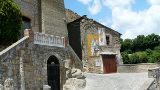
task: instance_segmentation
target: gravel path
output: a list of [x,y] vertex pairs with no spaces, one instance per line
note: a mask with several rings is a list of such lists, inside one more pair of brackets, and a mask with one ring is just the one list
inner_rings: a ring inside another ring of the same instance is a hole
[[87,84],[86,83],[86,88],[82,89],[83,90],[142,90],[142,88],[147,81],[148,84],[148,82],[150,83],[154,80],[150,78],[148,78],[148,74],[146,73],[123,73],[107,74],[99,74],[87,73],[83,74],[86,76]]

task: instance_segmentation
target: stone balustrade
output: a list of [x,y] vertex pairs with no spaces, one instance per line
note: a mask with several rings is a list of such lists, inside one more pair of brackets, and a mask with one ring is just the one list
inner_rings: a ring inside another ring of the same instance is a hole
[[34,32],[34,44],[44,45],[51,46],[61,47],[65,47],[65,38],[63,37],[55,36],[41,33],[36,32],[35,34]]

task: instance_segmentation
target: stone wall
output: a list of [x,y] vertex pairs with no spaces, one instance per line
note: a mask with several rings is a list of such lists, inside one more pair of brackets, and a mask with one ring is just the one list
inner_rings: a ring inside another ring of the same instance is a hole
[[[66,78],[64,63],[65,65],[65,60],[68,60],[68,55],[67,57],[65,49],[56,47],[51,47],[47,46],[37,45],[30,44],[31,48],[30,46],[26,51],[25,49],[24,62],[24,69],[25,85],[27,90],[39,89],[41,90],[43,87],[43,85],[47,85],[48,84],[47,81],[47,61],[49,58],[49,57],[54,55],[55,56],[59,59],[60,65],[60,72],[61,84],[62,86],[65,82],[65,76]],[[35,76],[32,76],[33,75]]]
[[142,64],[126,64],[118,66],[118,72],[121,73],[137,73],[144,72],[148,72],[149,67],[150,68],[154,68],[160,66],[158,64],[150,63],[146,63]]
[[32,28],[31,29],[35,32],[41,32],[41,23],[40,19],[41,15],[40,12],[41,14],[40,7],[40,0],[14,0],[17,5],[18,3],[19,8],[20,7],[22,15],[30,19],[31,21],[31,26]]
[[81,17],[81,16],[74,12],[69,9],[65,9],[66,19],[68,23],[73,21],[76,20],[76,19]]
[[20,66],[18,54],[15,54],[15,58],[11,59],[13,60],[4,61],[6,62],[1,61],[0,64],[0,84],[5,86],[5,81],[10,78],[14,80],[14,84],[11,86],[13,86],[15,90],[20,90],[20,83],[21,85],[20,79],[20,75],[19,68]]
[[42,32],[48,34],[54,35],[57,36],[63,36],[63,37],[67,36],[67,26],[65,20],[66,16],[65,18],[64,2],[63,0],[42,0],[41,2],[42,18]]
[[[71,55],[71,52],[73,52],[69,47],[65,48],[54,47],[52,46],[39,45],[33,44],[33,42],[26,44],[28,46],[21,48],[17,48],[16,52],[8,53],[7,57],[8,56],[12,56],[7,58],[1,56],[0,71],[0,84],[4,85],[5,80],[9,78],[13,79],[14,81],[14,89],[18,89],[19,90],[24,87],[27,90],[41,90],[43,89],[43,85],[47,85],[48,84],[47,79],[47,60],[48,60],[50,56],[54,56],[58,58],[60,65],[60,80],[61,90],[62,90],[63,86],[68,78],[66,72],[69,72],[66,70],[72,70],[70,69],[75,68],[82,69],[82,65],[81,61],[77,59],[75,55]],[[20,69],[20,63],[22,64],[21,67],[23,69]],[[23,56],[21,52],[22,51],[24,52]],[[22,88],[21,85],[21,84],[24,84]],[[19,61],[22,60],[22,63]],[[12,55],[10,54],[14,54],[14,56]],[[21,81],[22,79],[23,77],[23,81]],[[22,70],[24,71],[21,71]],[[22,73],[24,74],[21,74]]]
[[29,37],[25,37],[15,43],[8,47],[4,50],[0,52],[0,84],[4,86],[5,87],[7,83],[4,82],[13,81],[15,82],[11,82],[14,84],[11,84],[7,87],[12,87],[16,90],[20,90],[21,86],[21,82],[20,79],[21,81],[20,66],[20,60],[21,54],[20,52],[22,48],[23,50],[26,46],[27,38]]

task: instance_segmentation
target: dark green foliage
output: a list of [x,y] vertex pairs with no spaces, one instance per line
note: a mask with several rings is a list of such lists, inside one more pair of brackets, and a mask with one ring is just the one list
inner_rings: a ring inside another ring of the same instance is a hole
[[160,62],[160,46],[156,46],[158,47],[155,47],[153,51],[152,50],[152,54],[149,56],[149,60],[147,60],[151,63]]
[[11,0],[0,0],[0,45],[7,45],[12,43],[18,40],[19,35],[19,31],[21,27],[22,19],[22,18],[19,7]]
[[128,39],[122,40],[121,45],[121,52],[125,52],[123,51],[130,53],[130,54],[135,52],[142,51],[146,51],[144,50],[149,49],[153,50],[154,48],[155,47],[159,45],[160,45],[160,36],[158,35],[152,34],[147,36],[141,35],[137,36],[137,38],[133,39]]
[[145,45],[144,40],[145,42],[145,36],[143,35],[138,35],[140,36],[136,36],[138,37],[134,39],[133,42],[133,51],[135,52],[139,51],[143,51],[147,48],[143,45]]
[[124,64],[130,64],[145,63],[155,63],[160,62],[160,45],[154,48],[154,50],[148,49],[144,50],[146,51],[137,52],[130,54],[129,54],[125,52],[121,52],[122,57]]
[[126,39],[121,41],[121,53],[123,60],[124,64],[130,64],[145,63],[155,63],[160,62],[160,37],[159,35],[151,34],[147,36],[141,35],[138,36],[134,39]]
[[128,53],[132,53],[133,43],[134,42],[130,39],[124,39],[126,40],[122,41],[121,46],[121,51],[124,51]]

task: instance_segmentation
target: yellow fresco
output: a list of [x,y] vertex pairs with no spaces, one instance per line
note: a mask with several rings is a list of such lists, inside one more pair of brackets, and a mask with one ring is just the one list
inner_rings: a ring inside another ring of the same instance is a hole
[[94,34],[89,34],[87,35],[87,39],[88,53],[88,58],[92,56],[98,56],[99,55],[98,52],[99,36],[100,35]]

